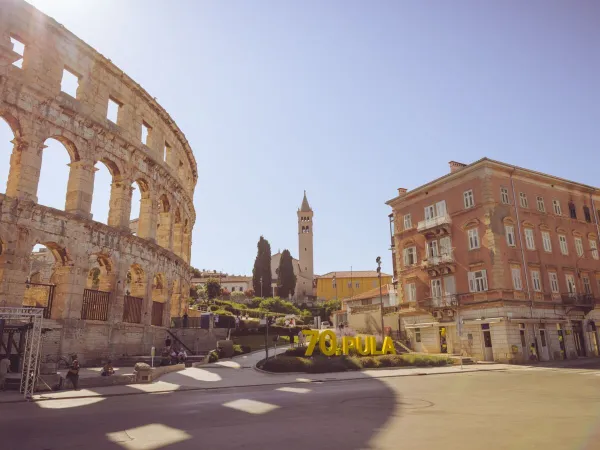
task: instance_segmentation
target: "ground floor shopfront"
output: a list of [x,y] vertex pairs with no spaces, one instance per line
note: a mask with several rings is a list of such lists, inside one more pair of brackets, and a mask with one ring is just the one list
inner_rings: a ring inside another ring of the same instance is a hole
[[599,356],[599,336],[596,323],[600,324],[600,309],[594,310],[587,314],[577,311],[559,311],[554,309],[521,307],[500,307],[499,308],[471,309],[458,312],[452,320],[437,320],[430,314],[400,314],[400,329],[407,338],[412,349],[419,352],[434,353],[444,353],[467,356],[484,361],[513,362],[526,362],[532,360],[548,361],[591,356]]

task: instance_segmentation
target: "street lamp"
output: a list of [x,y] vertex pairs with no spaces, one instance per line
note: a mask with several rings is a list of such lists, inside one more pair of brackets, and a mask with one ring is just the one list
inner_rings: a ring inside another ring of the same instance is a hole
[[379,281],[380,299],[380,306],[381,324],[382,342],[384,338],[384,327],[383,306],[382,292],[381,275],[381,259],[379,256],[376,258],[377,268],[377,272]]

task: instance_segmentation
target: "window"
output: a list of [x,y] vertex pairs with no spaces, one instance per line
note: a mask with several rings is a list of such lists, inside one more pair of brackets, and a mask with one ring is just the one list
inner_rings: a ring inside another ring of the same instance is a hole
[[570,295],[572,295],[576,294],[575,277],[571,274],[567,274],[565,275],[567,286],[567,290]]
[[21,58],[14,62],[13,61],[13,65],[19,68],[22,68],[23,63],[24,59],[23,60],[24,55],[25,45],[17,39],[11,36],[10,38],[11,42],[13,45],[13,51],[21,56]]
[[589,277],[585,276],[582,277],[585,294],[592,294],[592,291]]
[[361,301],[361,305],[364,306],[372,304],[372,300],[370,299],[364,299],[362,300]]
[[407,214],[403,216],[404,224],[404,229],[406,230],[412,228],[411,214]]
[[409,283],[405,285],[405,289],[406,301],[409,302],[416,302],[416,284],[414,283]]
[[169,144],[165,141],[164,145],[163,160],[166,162],[171,153],[171,148]]
[[573,202],[569,202],[568,204],[569,210],[570,218],[575,219],[577,218],[576,209],[576,208]]
[[540,292],[542,291],[541,282],[540,272],[536,270],[532,270],[531,273],[533,288],[534,292]]
[[568,255],[568,249],[566,237],[565,235],[559,235],[559,240],[561,253],[564,255]]
[[352,282],[350,281],[347,282],[347,286],[350,290],[352,287]]
[[537,207],[538,211],[543,212],[545,212],[545,206],[544,202],[543,197],[539,196],[537,196]]
[[546,231],[542,231],[542,238],[544,251],[548,252],[552,252],[552,246],[551,242],[550,233]]
[[116,100],[112,98],[109,98],[108,102],[107,115],[107,119],[116,124],[118,123],[118,117],[122,104]]
[[585,221],[589,223],[591,223],[591,217],[590,210],[588,206],[584,206],[583,208]]
[[482,292],[488,290],[486,270],[480,270],[473,272],[468,272],[468,276],[469,286],[470,292]]
[[511,247],[516,247],[514,226],[510,225],[505,225],[505,230],[507,245]]
[[411,266],[417,264],[417,260],[416,247],[412,246],[414,247],[409,247],[404,249],[404,263],[405,267]]
[[431,220],[436,218],[445,216],[447,214],[446,205],[445,201],[440,201],[433,205],[428,206],[424,208],[425,214],[425,220]]
[[521,269],[519,268],[511,268],[511,272],[513,284],[514,289],[520,291],[523,289],[522,282],[521,273]]
[[501,202],[504,204],[509,204],[509,198],[508,189],[504,187],[501,187]]
[[77,90],[79,86],[79,81],[80,77],[70,70],[65,67],[63,71],[61,82],[61,91],[65,93],[74,98],[78,97],[77,96]]
[[522,192],[519,193],[520,202],[520,206],[524,208],[528,208],[528,202],[526,194]]
[[427,254],[428,258],[433,258],[439,256],[439,253],[438,242],[434,240],[434,241],[427,242]]
[[555,215],[562,215],[561,205],[560,204],[559,200],[554,199],[553,202],[553,207]]
[[360,288],[360,282],[356,282],[355,285],[356,288]]
[[594,240],[590,239],[589,242],[589,244],[591,251],[593,259],[597,260],[599,259],[599,255],[597,246],[597,242]]
[[337,286],[337,281],[334,277],[332,280],[332,288],[336,288]]
[[471,250],[476,249],[480,247],[478,232],[477,228],[473,228],[468,230],[469,246],[469,250]]
[[432,279],[431,282],[431,294],[432,298],[441,298],[442,296],[442,284],[441,279]]
[[422,342],[421,341],[421,333],[420,328],[416,328],[415,331],[415,341],[418,343]]
[[525,231],[526,244],[526,248],[530,250],[535,250],[534,231],[530,228],[526,228]]
[[559,286],[557,274],[556,272],[551,272],[549,273],[549,277],[551,292],[554,293],[559,293]]
[[141,142],[146,145],[150,144],[149,143],[149,139],[152,129],[146,122],[142,122],[141,131]]
[[582,238],[578,237],[575,237],[574,241],[575,243],[576,253],[578,257],[582,257],[584,255],[584,251],[583,247]]
[[472,208],[474,205],[474,199],[473,192],[472,190],[468,190],[463,193],[464,200],[464,204],[465,208]]
[[236,291],[235,290],[235,286],[232,287],[232,292]]

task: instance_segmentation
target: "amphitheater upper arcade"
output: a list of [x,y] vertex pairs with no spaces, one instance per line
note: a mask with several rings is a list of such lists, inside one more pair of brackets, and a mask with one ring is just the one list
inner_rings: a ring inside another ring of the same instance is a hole
[[[141,323],[151,324],[152,302],[165,304],[163,325],[170,314],[181,315],[190,279],[191,232],[195,221],[193,194],[197,180],[196,162],[185,136],[168,114],[146,91],[107,59],[56,22],[21,0],[3,0],[0,18],[0,117],[9,124],[14,136],[6,194],[0,194],[0,305],[21,305],[28,280],[31,251],[37,243],[47,246],[54,256],[53,281],[56,287],[51,315],[54,319],[82,318],[83,292],[89,289],[90,257],[97,254],[102,281],[91,286],[110,293],[109,320],[121,321],[125,304],[133,289],[143,300]],[[39,179],[45,140],[52,137],[64,145],[70,155],[69,174],[64,211],[37,204]],[[95,167],[100,162],[106,165],[112,177],[108,221],[106,225],[94,221],[91,215]],[[140,214],[136,236],[129,229],[133,184],[139,186],[141,197]],[[66,71],[77,76],[78,87],[74,98],[61,90],[61,81]],[[109,101],[118,105],[116,124],[107,118]],[[24,54],[15,53],[11,38],[25,44]],[[21,59],[21,69],[12,64]],[[142,143],[142,127],[147,131]]]

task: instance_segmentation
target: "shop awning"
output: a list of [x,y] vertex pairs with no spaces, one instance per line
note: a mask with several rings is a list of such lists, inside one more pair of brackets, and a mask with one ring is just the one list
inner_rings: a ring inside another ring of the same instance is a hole
[[501,317],[498,317],[494,318],[490,318],[468,319],[463,319],[462,323],[466,325],[473,324],[485,324],[498,323],[505,320],[507,318]]
[[403,328],[408,329],[424,328],[435,327],[439,327],[456,326],[456,322],[428,322],[426,323],[419,323],[407,324],[403,326]]
[[568,321],[567,319],[553,318],[510,318],[510,322],[523,323],[539,324],[550,323],[567,323]]

